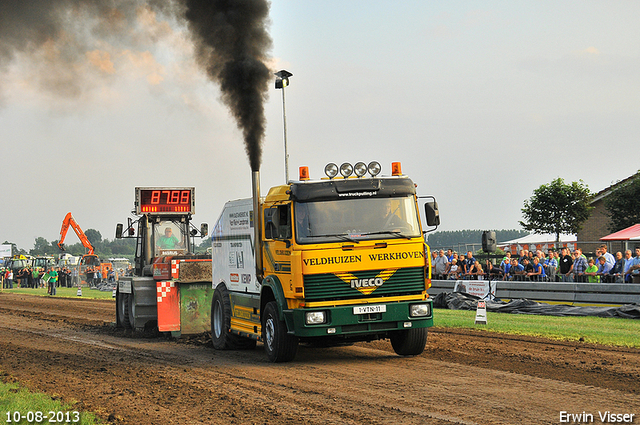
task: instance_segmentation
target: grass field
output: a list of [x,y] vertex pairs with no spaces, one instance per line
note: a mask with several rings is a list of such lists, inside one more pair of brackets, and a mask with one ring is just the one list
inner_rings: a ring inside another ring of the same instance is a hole
[[[99,299],[113,299],[113,295],[111,291],[101,291],[94,289],[90,289],[86,287],[82,287],[82,296],[79,298],[77,294],[78,288],[59,288],[57,290],[56,297],[76,298]],[[14,288],[12,289],[2,289],[0,292],[4,292],[17,294],[21,294],[43,296],[48,296],[46,288],[39,288],[35,289],[29,288]]]
[[475,324],[476,311],[434,309],[434,326],[446,328],[465,328],[493,332],[533,336],[554,339],[586,342],[599,344],[640,348],[640,320],[634,319],[590,317],[563,317],[487,312],[487,324]]
[[[92,413],[88,412],[79,412],[74,409],[73,403],[63,404],[50,395],[30,392],[14,383],[4,383],[0,381],[0,423],[24,424],[61,422],[62,423],[75,423],[85,425],[90,425],[103,423]],[[22,419],[15,421],[21,417],[22,415]]]

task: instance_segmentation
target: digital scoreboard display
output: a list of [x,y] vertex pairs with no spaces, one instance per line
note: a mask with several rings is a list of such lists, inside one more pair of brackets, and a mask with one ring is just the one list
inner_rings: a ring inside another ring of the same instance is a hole
[[136,214],[177,214],[194,213],[194,200],[195,188],[136,188]]

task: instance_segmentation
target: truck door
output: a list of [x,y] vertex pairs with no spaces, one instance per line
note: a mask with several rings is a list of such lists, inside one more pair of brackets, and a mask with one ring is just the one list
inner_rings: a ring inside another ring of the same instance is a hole
[[264,209],[264,229],[265,233],[264,258],[265,275],[273,274],[278,277],[285,292],[289,291],[293,291],[291,275],[291,258],[292,236],[291,204],[287,203],[266,208]]

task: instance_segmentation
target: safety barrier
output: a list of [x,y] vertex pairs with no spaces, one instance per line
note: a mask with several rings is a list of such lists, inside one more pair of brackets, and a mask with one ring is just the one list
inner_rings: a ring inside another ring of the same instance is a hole
[[[565,283],[534,282],[492,281],[496,283],[496,297],[504,300],[523,299],[551,303],[563,303],[575,305],[583,305],[616,306],[626,304],[640,304],[640,284]],[[453,292],[456,281],[452,280],[432,280],[432,285],[428,292],[430,296],[434,296],[442,292]]]

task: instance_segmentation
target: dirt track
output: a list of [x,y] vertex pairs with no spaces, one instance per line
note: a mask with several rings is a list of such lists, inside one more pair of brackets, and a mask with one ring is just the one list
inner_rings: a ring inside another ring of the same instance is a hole
[[203,338],[180,342],[160,337],[134,337],[111,326],[115,315],[113,301],[49,298],[0,293],[0,374],[3,380],[16,380],[32,389],[58,396],[67,401],[78,400],[77,409],[94,411],[114,424],[397,424],[551,424],[560,423],[560,412],[593,414],[595,423],[600,423],[597,411],[635,414],[634,423],[640,423],[640,349],[615,349],[579,343],[554,342],[532,338],[499,336],[478,332],[453,332],[436,328],[431,331],[425,354],[412,358],[397,357],[386,342],[322,349],[301,347],[294,363],[273,364],[267,363],[261,345],[250,351],[216,352]]

